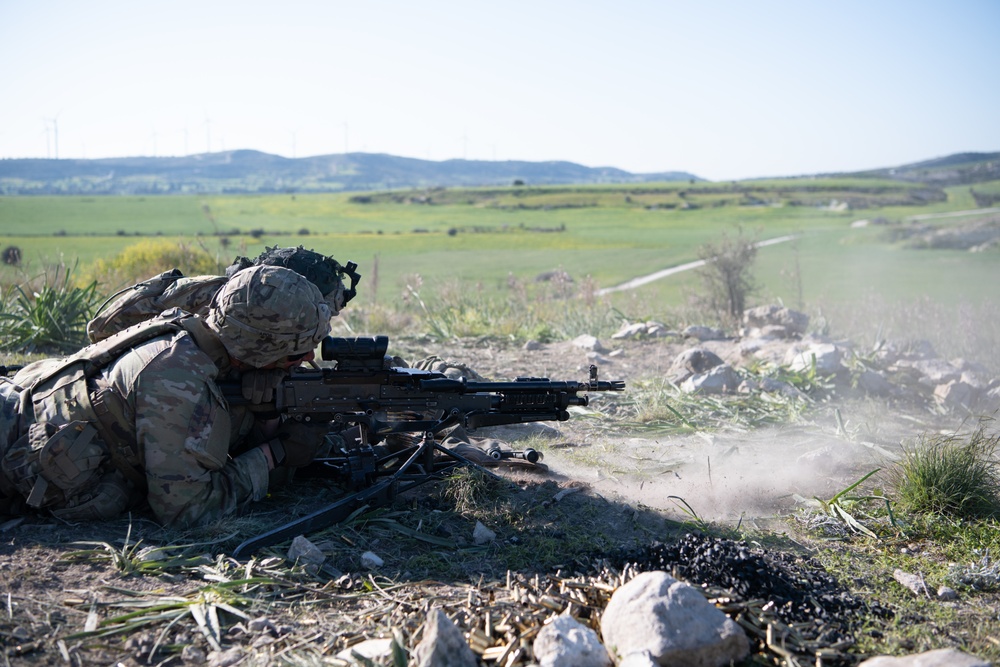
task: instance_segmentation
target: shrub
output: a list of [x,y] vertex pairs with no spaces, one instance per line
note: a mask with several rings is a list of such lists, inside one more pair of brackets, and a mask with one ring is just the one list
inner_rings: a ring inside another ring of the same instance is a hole
[[2,260],[4,264],[11,266],[20,266],[22,258],[22,252],[20,248],[16,246],[7,246],[2,253]]
[[889,472],[889,480],[900,506],[913,512],[948,515],[960,518],[986,518],[1000,514],[1000,463],[996,458],[1000,435],[987,433],[986,427],[990,420],[981,420],[974,431],[965,440],[959,434],[922,436],[915,445],[904,449],[903,459]]
[[748,297],[756,290],[751,274],[757,251],[755,239],[744,237],[742,227],[734,239],[725,233],[718,242],[703,245],[699,250],[699,258],[705,261],[705,265],[699,272],[706,289],[708,304],[723,318],[727,317],[732,322],[739,322],[746,307]]
[[203,249],[184,242],[177,243],[164,240],[145,240],[127,247],[118,254],[107,259],[100,259],[95,262],[91,270],[91,278],[104,286],[109,287],[112,291],[126,285],[135,283],[176,267],[186,275],[220,274],[223,268],[218,259]]
[[75,270],[61,265],[34,279],[42,282],[36,289],[26,285],[16,285],[0,297],[0,304],[4,308],[0,314],[0,349],[21,352],[67,352],[75,350],[86,343],[86,326],[100,298],[96,291],[97,283],[93,282],[82,288],[76,285],[71,273]]

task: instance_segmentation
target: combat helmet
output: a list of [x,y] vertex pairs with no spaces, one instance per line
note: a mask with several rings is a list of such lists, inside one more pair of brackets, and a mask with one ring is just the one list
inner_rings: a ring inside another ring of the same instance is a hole
[[319,289],[302,275],[290,269],[273,266],[255,266],[238,272],[216,293],[206,321],[209,327],[217,333],[230,356],[254,367],[260,368],[291,355],[305,354],[314,349],[330,331],[330,310]]
[[[252,266],[281,266],[292,270],[305,277],[320,289],[331,310],[331,315],[337,315],[350,300],[356,296],[356,284],[360,278],[355,263],[349,261],[345,267],[331,257],[300,247],[265,247],[265,251],[252,261],[247,257],[237,257],[231,266],[227,268],[226,275],[231,278],[235,273]],[[344,275],[351,279],[350,287],[344,287]]]

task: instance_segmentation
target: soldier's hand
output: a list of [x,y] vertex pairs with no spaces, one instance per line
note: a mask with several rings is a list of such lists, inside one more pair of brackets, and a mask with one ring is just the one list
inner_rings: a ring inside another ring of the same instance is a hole
[[325,438],[329,430],[329,425],[324,422],[301,421],[293,419],[288,419],[279,426],[276,435],[279,446],[275,447],[273,442],[271,447],[276,466],[300,467],[308,464],[314,459],[324,443]]
[[242,393],[244,398],[254,404],[268,403],[274,400],[275,391],[288,374],[284,369],[257,369],[249,370],[242,375]]

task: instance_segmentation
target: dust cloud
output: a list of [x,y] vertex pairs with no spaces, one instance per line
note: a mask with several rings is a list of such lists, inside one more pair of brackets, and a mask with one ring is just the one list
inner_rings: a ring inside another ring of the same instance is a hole
[[750,432],[718,432],[656,438],[608,438],[569,448],[546,451],[545,460],[550,469],[569,479],[585,482],[594,493],[635,506],[642,505],[678,520],[701,519],[707,521],[736,524],[741,521],[774,518],[807,508],[813,498],[829,499],[866,474],[889,463],[899,456],[900,444],[917,433],[916,424],[894,423],[888,431],[883,421],[877,434],[848,422],[846,432],[833,424],[816,423],[756,429]]

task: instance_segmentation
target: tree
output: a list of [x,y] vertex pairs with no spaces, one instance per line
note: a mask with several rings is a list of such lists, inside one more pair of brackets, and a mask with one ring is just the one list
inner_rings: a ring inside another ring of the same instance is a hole
[[706,262],[699,272],[706,288],[709,305],[723,318],[738,323],[746,307],[748,297],[757,289],[752,276],[752,271],[757,252],[756,239],[745,236],[742,227],[739,227],[735,238],[724,232],[719,242],[704,244],[699,249],[699,258]]

